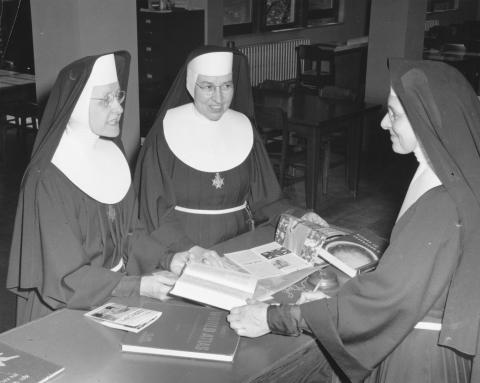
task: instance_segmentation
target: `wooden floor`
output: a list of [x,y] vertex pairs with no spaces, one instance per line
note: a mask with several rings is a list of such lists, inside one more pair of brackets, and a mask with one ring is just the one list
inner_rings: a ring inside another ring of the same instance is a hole
[[[344,180],[344,168],[340,166],[331,170],[328,192],[327,196],[318,196],[319,207],[317,212],[330,223],[353,229],[367,228],[384,237],[388,237],[415,166],[414,156],[398,156],[390,153],[387,135],[385,134],[380,140],[384,149],[380,150],[377,146],[365,153],[361,168],[361,176],[358,197],[354,200],[348,192]],[[8,263],[8,258],[19,187],[22,175],[30,155],[29,150],[32,144],[32,138],[28,139],[26,145],[20,144],[13,131],[8,133],[7,140],[7,152],[6,161],[0,164],[0,333],[14,326],[15,308],[15,296],[5,289],[5,280]],[[305,196],[303,184],[301,182],[286,188],[285,193],[299,205],[304,206],[305,202]]]

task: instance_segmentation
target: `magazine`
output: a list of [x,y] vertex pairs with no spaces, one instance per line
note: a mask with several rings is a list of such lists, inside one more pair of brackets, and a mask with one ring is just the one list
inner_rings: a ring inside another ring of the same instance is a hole
[[241,269],[258,279],[270,278],[284,275],[292,272],[311,267],[311,262],[300,257],[291,250],[274,241],[260,246],[240,251],[225,254],[225,257]]
[[357,274],[374,269],[387,245],[387,241],[379,237],[372,232],[365,230],[354,232],[334,226],[324,226],[300,219],[288,214],[282,214],[275,235],[275,241],[287,248],[306,261],[317,266],[325,266],[329,264],[339,269],[352,278]]
[[109,302],[99,307],[84,314],[88,318],[93,320],[105,326],[137,333],[141,331],[156,321],[162,314],[161,312],[143,308],[133,307],[122,305],[117,303]]
[[8,345],[0,341],[0,382],[5,383],[13,383],[17,382],[28,383],[43,383],[51,380],[56,376],[65,370],[65,368],[55,363]]

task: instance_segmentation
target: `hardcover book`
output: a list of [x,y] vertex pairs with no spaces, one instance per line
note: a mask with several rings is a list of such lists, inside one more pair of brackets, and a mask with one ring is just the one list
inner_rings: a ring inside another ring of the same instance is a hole
[[22,351],[0,342],[0,382],[5,383],[14,383],[18,382],[27,383],[43,383],[48,381],[63,371],[64,367],[51,362],[26,352]]
[[228,312],[207,307],[163,304],[161,308],[162,317],[147,329],[138,334],[127,333],[122,342],[122,351],[129,352],[161,355],[222,361],[232,361],[238,346],[240,338],[230,327],[226,319]]
[[189,263],[184,269],[181,275],[170,292],[170,294],[226,310],[230,310],[234,307],[245,305],[247,299],[253,298],[257,283],[257,279],[246,273],[236,271],[225,268],[219,268],[196,263]]

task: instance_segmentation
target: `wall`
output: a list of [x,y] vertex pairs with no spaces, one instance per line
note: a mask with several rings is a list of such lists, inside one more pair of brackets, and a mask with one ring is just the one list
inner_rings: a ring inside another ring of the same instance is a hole
[[389,75],[387,67],[387,57],[404,57],[414,59],[422,59],[426,0],[372,0],[369,34],[369,47],[367,65],[366,92],[366,101],[385,104],[389,91]]
[[37,97],[40,101],[45,100],[56,78],[58,72],[69,63],[84,56],[118,50],[128,50],[132,57],[129,80],[127,102],[125,106],[125,116],[122,135],[122,139],[129,159],[134,157],[139,146],[138,70],[137,46],[136,7],[135,1],[125,0],[31,0],[32,25],[35,65]]

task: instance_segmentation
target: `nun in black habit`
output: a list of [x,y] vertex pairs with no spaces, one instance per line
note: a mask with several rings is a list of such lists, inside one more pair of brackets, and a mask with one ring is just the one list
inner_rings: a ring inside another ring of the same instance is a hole
[[[147,136],[138,158],[135,174],[135,186],[139,195],[140,215],[150,233],[176,251],[186,250],[196,245],[207,248],[252,229],[253,222],[276,224],[279,214],[287,211],[296,215],[305,214],[304,210],[293,207],[284,197],[262,142],[254,126],[254,110],[247,58],[238,51],[223,47],[207,46],[196,49],[190,54],[161,106],[154,124]],[[305,219],[324,221],[314,213],[306,213]]]
[[[18,295],[17,324],[21,324],[63,307],[85,309],[101,304],[111,296],[126,296],[138,294],[164,299],[177,277],[168,270],[176,255],[144,232],[138,220],[137,200],[131,182],[130,170],[119,137],[123,109],[121,105],[125,99],[130,57],[128,53],[120,51],[113,54],[85,57],[70,64],[60,72],[49,97],[34,146],[31,160],[22,180],[11,248],[7,281],[7,288]],[[164,269],[153,275],[147,274],[158,267]],[[183,261],[186,255],[179,254]]]
[[311,332],[332,358],[334,367],[345,382],[408,382],[465,383],[479,382],[480,279],[478,275],[480,265],[480,102],[468,82],[455,68],[440,62],[391,59],[390,64],[391,90],[388,102],[388,111],[380,126],[389,132],[393,151],[401,154],[414,153],[419,163],[417,170],[410,184],[387,248],[376,270],[356,277],[344,284],[336,296],[328,297],[311,294],[303,304],[273,306],[257,303],[233,309],[228,319],[238,334],[253,337],[270,332],[287,335],[297,335],[304,331]]

